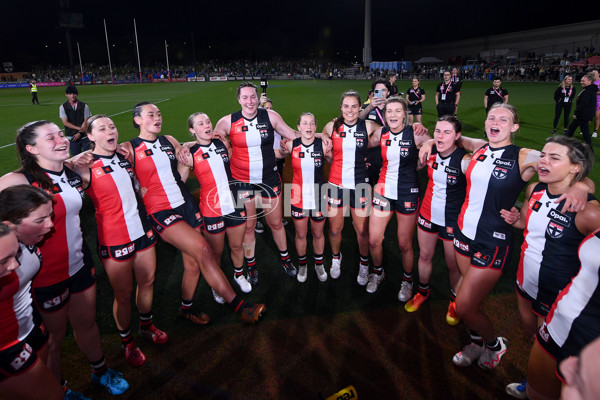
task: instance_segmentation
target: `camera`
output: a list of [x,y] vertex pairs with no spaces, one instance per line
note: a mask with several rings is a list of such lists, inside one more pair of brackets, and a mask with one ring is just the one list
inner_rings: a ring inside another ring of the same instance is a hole
[[268,79],[266,77],[262,77],[264,78],[261,78],[260,85],[262,89],[262,93],[265,93],[266,95],[268,84]]

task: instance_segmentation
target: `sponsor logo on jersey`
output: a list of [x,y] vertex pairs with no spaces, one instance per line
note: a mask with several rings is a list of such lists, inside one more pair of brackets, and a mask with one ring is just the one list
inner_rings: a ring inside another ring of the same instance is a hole
[[201,157],[203,158],[201,159],[206,159],[210,158],[210,157],[209,153],[202,153]]
[[490,260],[490,256],[482,253],[480,252],[475,252],[477,253],[473,254],[472,260],[477,263],[483,266],[487,265]]
[[114,254],[115,252],[115,258],[119,258],[124,257],[135,252],[135,243],[131,243],[131,244],[127,246],[120,249],[115,249]]
[[299,152],[298,154],[298,158],[303,158],[305,157],[305,153],[303,152]]
[[363,139],[367,137],[367,133],[364,131],[357,131],[354,133],[354,137],[357,138],[363,138]]
[[70,292],[68,288],[63,292],[63,293],[53,298],[48,300],[43,303],[43,308],[46,309],[50,309],[57,306],[61,304],[69,298],[70,294]]
[[52,188],[51,189],[52,194],[57,194],[62,192],[62,190],[59,184],[54,184]]
[[292,210],[291,212],[293,217],[300,218],[304,218],[305,216],[304,212],[300,211],[298,211]]
[[493,235],[493,237],[497,239],[504,240],[506,240],[506,236],[505,234],[500,232],[495,232],[494,230]]
[[508,170],[504,168],[498,166],[496,167],[495,167],[493,171],[493,175],[495,178],[500,180],[505,179],[508,173]]
[[419,193],[419,188],[411,188],[410,191],[412,193]]
[[571,221],[571,217],[565,215],[554,209],[550,209],[550,210],[547,216],[551,220],[567,227],[570,226]]
[[327,202],[332,205],[340,205],[342,200],[341,199],[337,199],[329,197],[327,197]]
[[168,218],[164,219],[163,224],[166,226],[168,226],[175,221],[182,218],[180,215],[176,214],[169,216]]
[[495,165],[503,167],[507,169],[513,169],[515,162],[514,160],[509,160],[498,158],[499,159],[495,159],[493,163]]
[[547,226],[546,233],[551,237],[557,239],[563,236],[564,231],[564,227],[562,225],[552,221],[550,221]]
[[481,154],[475,159],[480,162],[484,161],[487,157],[487,155],[483,154]]
[[456,168],[448,166],[447,167],[446,165],[444,170],[447,174],[454,175],[456,179],[456,177],[459,173],[459,170]]
[[[81,186],[82,182],[81,178],[78,177],[74,177],[76,178],[68,179],[68,184],[72,187],[76,187]],[[110,166],[106,167],[109,168],[109,172],[112,172],[112,168]]]
[[92,168],[92,173],[94,177],[99,178],[105,175],[106,174],[103,168],[102,167],[98,167],[96,168]]
[[404,202],[404,207],[407,211],[412,210],[416,208],[416,203],[412,202]]
[[241,131],[243,132],[247,132],[248,130],[248,126],[245,126],[245,125],[241,127]]
[[532,210],[536,212],[541,208],[542,204],[542,203],[534,199],[530,199],[529,206],[531,209]]
[[33,353],[33,349],[28,343],[24,343],[22,349],[19,353],[10,363],[11,367],[16,371],[19,371],[27,362]]
[[389,140],[385,140],[385,146],[389,147],[390,145],[391,147],[391,140],[387,139]]
[[131,166],[130,162],[126,160],[127,161],[119,161],[118,165],[120,166],[118,167],[129,169],[131,168]]
[[224,221],[220,221],[214,224],[210,224],[206,225],[207,232],[208,231],[215,231],[221,229],[225,227],[225,223]]
[[257,123],[256,126],[257,129],[265,130],[269,128],[268,127],[266,123]]
[[461,242],[456,238],[454,238],[453,241],[454,246],[457,248],[458,248],[463,251],[468,252],[469,250],[469,246],[466,244]]
[[340,138],[346,138],[346,132],[340,132],[339,135]]
[[140,157],[138,158],[143,158],[147,156],[149,157],[153,155],[153,153],[152,149],[146,149],[145,151],[144,149],[143,155]]
[[453,229],[453,227],[446,227],[446,232],[447,234],[452,235],[454,234]]
[[438,165],[440,165],[436,162],[432,162],[431,164],[431,168],[435,170],[439,169],[438,168]]
[[538,332],[541,338],[546,342],[548,342],[550,338],[549,332],[548,331],[546,322],[545,321],[541,327],[540,327]]
[[399,146],[410,146],[412,145],[412,141],[408,140],[400,140],[399,142]]

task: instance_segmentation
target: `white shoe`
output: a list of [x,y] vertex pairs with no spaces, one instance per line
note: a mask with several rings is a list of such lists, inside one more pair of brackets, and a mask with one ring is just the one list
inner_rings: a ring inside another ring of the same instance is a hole
[[234,275],[234,279],[239,286],[242,291],[242,292],[247,293],[251,292],[252,288],[252,286],[248,280],[247,280],[245,275],[241,274],[243,275],[237,276]]
[[475,344],[471,342],[471,343],[463,348],[463,350],[455,354],[453,358],[453,363],[458,366],[465,367],[469,366],[478,359],[482,355],[484,351],[484,347]]
[[299,268],[297,275],[297,280],[302,283],[306,281],[307,277],[307,265],[300,265]]
[[366,291],[369,293],[373,293],[377,290],[379,285],[383,280],[385,276],[385,272],[383,272],[380,274],[373,273],[368,276],[368,283],[366,287]]
[[511,383],[507,385],[505,389],[507,394],[508,394],[513,397],[519,399],[527,399],[526,389],[527,385],[527,382],[528,381],[524,380],[519,383]]
[[225,304],[225,299],[221,296],[220,296],[213,288],[212,291],[215,302],[222,305]]
[[332,279],[338,279],[341,274],[341,267],[342,255],[340,252],[340,258],[338,259],[333,258],[332,260],[332,264],[330,270],[330,275]]
[[496,351],[490,349],[486,347],[484,351],[479,358],[478,366],[483,369],[488,369],[488,370],[496,368],[499,364],[501,359],[507,350],[508,344],[508,340],[503,337],[497,337],[501,347]]
[[370,266],[366,265],[359,264],[359,272],[357,278],[357,283],[361,286],[365,286],[370,279],[369,272],[369,267]]
[[320,282],[326,282],[328,277],[328,276],[324,268],[323,264],[319,264],[321,265],[315,265],[315,271]]
[[597,138],[598,136],[597,132],[592,132],[594,133],[590,136],[593,138]]
[[412,298],[412,294],[413,284],[403,280],[402,283],[401,288],[398,294],[398,299],[402,302],[406,302]]

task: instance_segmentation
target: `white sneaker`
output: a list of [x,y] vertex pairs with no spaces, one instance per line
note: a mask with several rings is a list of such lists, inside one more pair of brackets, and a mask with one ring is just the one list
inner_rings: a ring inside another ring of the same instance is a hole
[[251,292],[252,288],[252,285],[248,281],[245,275],[241,274],[243,275],[237,276],[234,275],[234,279],[239,286],[242,291],[242,292],[247,293]]
[[330,270],[330,275],[332,279],[338,279],[341,274],[341,267],[342,255],[340,252],[340,258],[338,259],[332,258],[332,262]]
[[401,288],[398,294],[398,299],[402,302],[406,302],[412,298],[412,292],[413,284],[403,280],[402,283]]
[[527,399],[526,389],[527,385],[527,382],[528,381],[524,380],[519,383],[511,383],[507,385],[505,389],[507,394],[508,394],[513,397],[519,399]]
[[307,265],[299,265],[299,267],[297,275],[297,280],[302,283],[306,281],[307,277]]
[[597,132],[592,132],[594,133],[590,136],[593,138],[597,138],[598,136]]
[[501,347],[496,351],[490,349],[486,347],[484,351],[479,358],[478,366],[483,369],[492,369],[496,368],[499,364],[501,359],[507,350],[508,344],[508,340],[503,337],[497,337]]
[[455,354],[452,360],[454,364],[458,366],[465,367],[469,366],[478,359],[482,355],[484,351],[484,347],[475,344],[471,342],[471,343],[463,348],[463,350]]
[[366,265],[359,264],[359,272],[357,278],[357,283],[361,286],[365,286],[370,279],[369,272],[369,267],[370,266]]
[[315,271],[320,282],[326,282],[328,277],[328,276],[324,268],[323,264],[319,264],[321,265],[315,265]]
[[225,299],[221,296],[220,296],[213,288],[212,291],[215,302],[222,305],[225,304]]
[[373,273],[368,276],[368,283],[366,287],[366,291],[369,293],[373,293],[377,290],[379,285],[383,280],[385,276],[385,272],[383,272],[380,274]]

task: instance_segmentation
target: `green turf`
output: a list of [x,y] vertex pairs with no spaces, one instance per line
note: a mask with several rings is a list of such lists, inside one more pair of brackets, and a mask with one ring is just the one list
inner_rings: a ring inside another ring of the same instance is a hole
[[[395,222],[389,225],[385,236],[384,247],[386,278],[376,294],[369,295],[355,283],[359,253],[351,224],[348,219],[343,234],[342,250],[344,257],[342,277],[336,281],[318,282],[311,267],[306,284],[287,279],[278,263],[278,253],[268,230],[257,238],[257,259],[260,270],[260,285],[244,298],[267,304],[268,312],[261,324],[295,324],[313,318],[334,322],[347,313],[391,312],[406,315],[396,296],[401,282],[402,268],[395,232]],[[172,135],[182,141],[188,141],[186,122],[188,116],[195,111],[206,111],[215,125],[221,116],[239,109],[235,96],[237,82],[220,83],[184,83],[79,87],[80,98],[89,104],[92,112],[111,115],[119,130],[121,142],[132,138],[138,134],[131,124],[131,107],[139,101],[154,101],[163,113],[163,133]],[[188,344],[195,351],[214,351],[213,346],[224,345],[235,339],[237,319],[226,307],[215,304],[207,285],[201,280],[195,302],[213,318],[213,336],[199,343],[193,337],[202,331],[174,318],[179,303],[182,272],[181,254],[170,246],[159,242],[154,312],[158,326],[178,336],[178,349]],[[315,113],[320,128],[337,115],[341,92],[352,88],[365,95],[370,85],[369,81],[272,81],[268,92],[276,109],[291,127],[301,112],[309,111]],[[0,170],[1,175],[18,167],[13,143],[16,129],[26,122],[45,118],[59,123],[58,108],[65,100],[63,88],[42,88],[38,93],[42,106],[31,106],[28,89],[0,90],[0,148]],[[521,113],[521,127],[516,140],[517,145],[541,149],[552,128],[554,83],[508,83],[504,85],[510,91],[510,101]],[[186,391],[186,382],[168,383],[179,368],[184,373],[190,373],[186,363],[181,366],[177,357],[161,358],[160,353],[144,342],[144,351],[155,358],[148,368],[153,372],[148,377],[122,363],[117,364],[135,386],[130,398],[154,394],[154,398],[202,398],[195,387]],[[98,294],[98,322],[109,358],[113,363],[121,359],[112,313],[112,291],[105,273],[97,262]],[[458,115],[464,123],[463,135],[482,137],[484,119],[483,92],[490,85],[484,82],[464,82]],[[439,245],[432,278],[432,306],[443,310],[448,295],[449,285]],[[434,105],[435,81],[425,81],[421,83],[427,92],[423,121],[430,131],[437,116]],[[95,222],[91,202],[86,201],[82,217],[86,240],[92,249],[95,245]],[[512,292],[518,251],[516,246],[511,265],[495,290],[495,294],[504,295]],[[65,377],[76,376],[74,369],[88,371],[81,354],[75,350],[65,355]],[[211,371],[201,370],[213,387],[200,390],[220,399],[218,393],[228,393],[228,382],[212,376]],[[331,392],[341,389],[345,380],[331,377],[333,385],[323,390]],[[285,350],[282,354],[295,353],[288,346],[295,343],[293,337],[279,343]],[[169,385],[175,385],[182,392],[173,397],[163,393]],[[227,254],[223,259],[223,267],[229,278],[233,273]],[[293,249],[293,228],[291,222],[287,228],[289,249]],[[278,391],[268,392],[250,398],[276,398]],[[87,379],[74,384],[76,389],[88,390]],[[418,398],[418,385],[403,398]],[[329,368],[343,367],[325,362],[323,373],[333,373]],[[598,183],[599,169],[594,166],[590,179]],[[458,343],[452,343],[452,349],[445,349],[446,362]],[[74,349],[73,338],[69,336],[64,347]],[[226,357],[244,357],[243,348]],[[409,83],[397,82],[400,91],[406,91]],[[253,335],[245,328],[236,333],[244,336]],[[330,260],[330,249],[326,244],[326,266]],[[278,336],[277,325],[270,325],[274,336]],[[296,366],[301,370],[312,367],[309,363]],[[220,367],[214,369],[221,375],[228,368]],[[516,379],[521,370],[507,374]],[[198,183],[192,181],[189,187],[196,188]],[[253,377],[243,377],[253,384]],[[269,374],[264,380],[276,379]],[[493,393],[481,397],[494,398]],[[326,332],[334,337],[337,332]],[[102,397],[97,391],[93,397]],[[301,395],[289,398],[307,398]],[[347,383],[357,385],[356,380]]]

